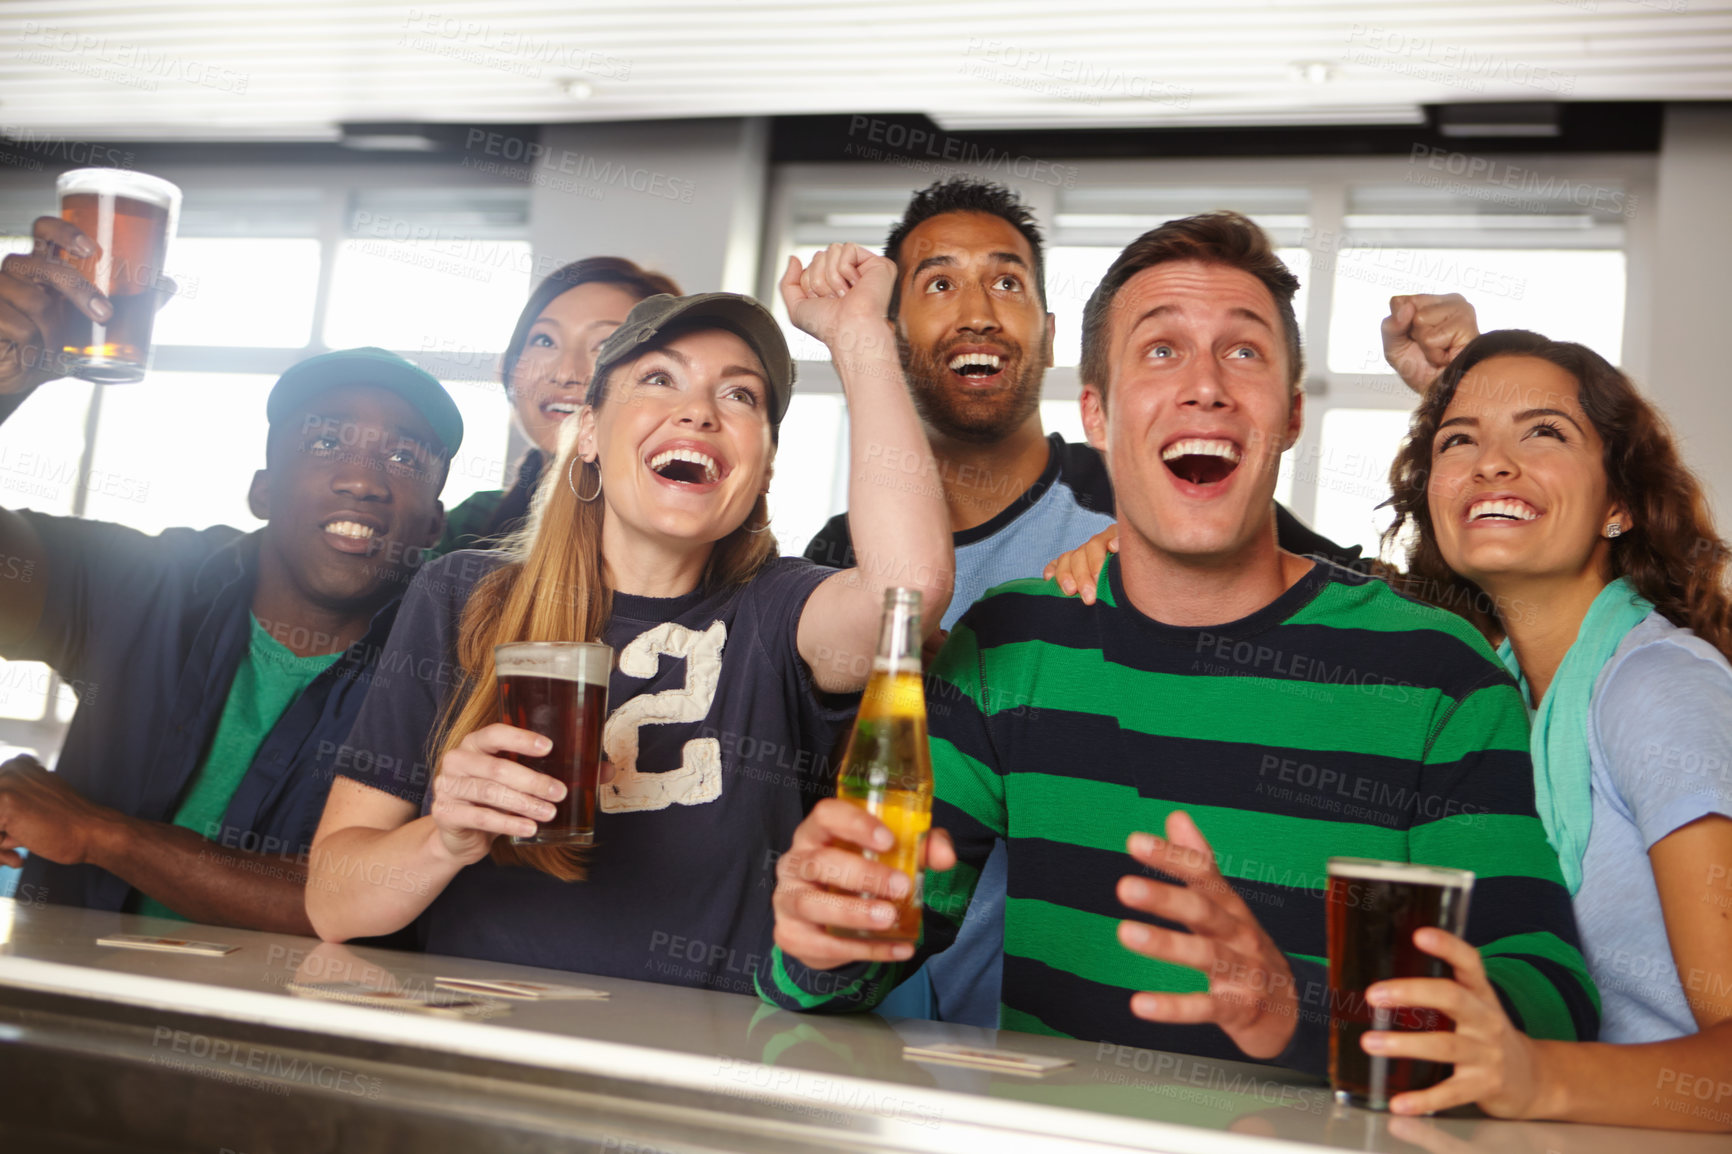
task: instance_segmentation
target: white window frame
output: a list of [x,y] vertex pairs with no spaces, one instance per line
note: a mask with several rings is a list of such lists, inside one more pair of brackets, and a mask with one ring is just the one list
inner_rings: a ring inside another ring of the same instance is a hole
[[[1416,162],[1406,155],[1363,158],[1279,158],[1065,161],[1075,172],[1064,177],[1077,187],[1124,186],[1306,187],[1310,192],[1309,229],[1310,237],[1338,237],[1343,233],[1350,187],[1402,183]],[[1621,187],[1636,208],[1625,221],[1626,303],[1623,330],[1623,367],[1639,380],[1645,376],[1649,352],[1649,291],[1653,262],[1656,156],[1644,154],[1498,154],[1497,161],[1530,170],[1542,182],[1551,178]],[[1329,327],[1333,291],[1332,262],[1310,242],[1312,262],[1306,318],[1306,428],[1294,450],[1301,460],[1318,458],[1323,415],[1333,408],[1411,409],[1414,397],[1394,375],[1333,373],[1329,368]],[[905,194],[962,168],[931,173],[907,167],[852,163],[779,164],[771,171],[759,284],[760,298],[772,300],[783,255],[792,244],[792,204],[795,191],[902,190]],[[1010,184],[1033,211],[1050,243],[1069,244],[1052,227],[1060,197],[1057,185],[1021,182],[986,170],[977,175]],[[1044,399],[1075,400],[1081,393],[1076,368],[1062,365],[1046,372]],[[841,387],[828,363],[801,362],[799,376],[802,391],[831,392]],[[1289,507],[1307,522],[1315,513],[1317,487],[1315,477],[1295,480]],[[1508,237],[1463,233],[1460,244],[1493,247]]]

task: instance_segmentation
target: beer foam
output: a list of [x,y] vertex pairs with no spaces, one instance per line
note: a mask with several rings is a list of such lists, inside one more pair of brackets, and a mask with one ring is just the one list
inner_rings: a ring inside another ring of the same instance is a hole
[[607,686],[613,662],[613,650],[608,646],[595,643],[521,642],[495,646],[495,676],[531,676],[599,686]]
[[[172,217],[177,216],[181,198],[181,190],[169,181],[152,175],[127,169],[84,168],[67,171],[57,178],[57,195],[62,197],[73,195],[119,196],[143,202],[165,210]],[[168,234],[172,238],[175,230],[172,222]]]
[[1471,887],[1475,879],[1474,871],[1420,864],[1347,857],[1332,857],[1326,860],[1328,877],[1341,877],[1362,880],[1466,888]]

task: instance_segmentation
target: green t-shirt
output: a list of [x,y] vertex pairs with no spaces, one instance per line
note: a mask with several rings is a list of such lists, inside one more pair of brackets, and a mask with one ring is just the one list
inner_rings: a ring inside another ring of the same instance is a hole
[[[237,669],[214,737],[174,815],[171,823],[202,833],[218,824],[263,742],[289,705],[324,671],[340,657],[342,651],[300,658],[270,635],[250,614],[251,634],[247,657]],[[175,912],[151,898],[141,897],[136,912],[152,916],[180,918]]]

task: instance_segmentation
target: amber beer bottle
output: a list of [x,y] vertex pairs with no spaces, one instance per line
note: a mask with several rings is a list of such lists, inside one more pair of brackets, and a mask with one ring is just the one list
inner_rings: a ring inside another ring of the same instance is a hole
[[838,778],[837,796],[878,817],[896,837],[896,845],[888,851],[865,851],[863,856],[907,873],[913,882],[909,896],[900,904],[895,921],[884,930],[834,929],[841,937],[916,942],[921,928],[924,844],[931,822],[933,780],[928,745],[922,668],[921,591],[899,587],[886,590],[877,652]]

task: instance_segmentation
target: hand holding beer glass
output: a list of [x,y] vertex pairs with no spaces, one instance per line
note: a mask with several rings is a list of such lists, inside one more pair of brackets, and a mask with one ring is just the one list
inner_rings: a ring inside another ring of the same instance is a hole
[[[1419,913],[1448,906],[1453,928],[1439,928],[1429,917],[1417,916],[1400,932],[1410,944],[1406,964],[1395,963],[1393,951],[1384,953],[1384,965],[1405,973],[1423,969],[1442,976],[1392,976],[1381,979],[1343,967],[1339,984],[1333,959],[1351,949],[1354,938],[1367,931],[1348,927],[1351,905],[1367,897],[1340,888],[1330,906],[1331,1001],[1353,1005],[1352,983],[1371,981],[1362,996],[1374,1019],[1368,1030],[1361,1014],[1331,1014],[1331,1082],[1352,1101],[1357,1093],[1371,1101],[1373,1084],[1381,1076],[1386,1107],[1393,1114],[1422,1115],[1471,1103],[1495,1118],[1559,1118],[1573,1069],[1563,1055],[1582,1049],[1574,1043],[1532,1039],[1510,1021],[1478,950],[1460,936],[1471,875],[1468,871],[1437,871],[1456,876],[1424,884],[1433,890],[1404,908]],[[1331,862],[1331,888],[1352,886],[1352,858],[1337,882],[1335,862]],[[1433,1020],[1423,1029],[1402,1028],[1395,1022],[1399,1014]],[[1358,1036],[1355,1051],[1344,1050],[1349,1032]],[[1460,904],[1435,891],[1452,886]],[[1338,1056],[1346,1076],[1334,1077]],[[1371,863],[1412,870],[1416,867],[1392,863]],[[1374,929],[1378,942],[1395,940]],[[1345,939],[1337,949],[1336,924]],[[1373,897],[1367,904],[1383,904],[1385,897]]]
[[57,181],[62,216],[94,244],[94,251],[72,263],[79,273],[107,298],[111,310],[108,319],[74,320],[62,340],[61,351],[71,374],[100,384],[141,381],[148,367],[155,314],[158,307],[168,244],[176,229],[181,197],[179,188],[160,178],[123,169],[78,169],[64,174]]
[[102,384],[141,380],[148,365],[155,313],[174,288],[162,271],[168,243],[174,232],[181,194],[174,184],[128,170],[86,169],[65,173],[60,179],[61,217],[39,217],[33,224],[34,249],[30,254],[10,254],[0,266],[0,395],[22,395],[45,381],[72,375]]
[[615,655],[608,645],[585,642],[521,642],[494,647],[502,721],[471,733],[441,760],[431,811],[448,852],[465,865],[486,856],[496,836],[506,835],[518,846],[592,846],[600,783],[607,774],[601,753],[608,683]]
[[[1435,1006],[1402,1002],[1402,985],[1392,979],[1446,980],[1452,977],[1451,964],[1415,943],[1418,930],[1441,930],[1459,939],[1465,930],[1474,875],[1471,871],[1355,858],[1329,858],[1327,865],[1326,920],[1330,994],[1330,1081],[1339,1100],[1386,1111],[1395,1096],[1436,1086],[1450,1076],[1451,1068],[1435,1035],[1452,1031],[1455,1023]],[[1404,1032],[1433,1039],[1415,1048],[1392,1044],[1389,1039]]]
[[564,796],[555,803],[553,815],[540,822],[534,834],[512,836],[515,845],[586,846],[593,844],[600,773],[601,738],[606,716],[606,696],[614,655],[609,645],[585,642],[520,642],[494,648],[502,717],[507,724],[545,736],[552,745],[545,755],[521,759],[528,768],[558,780],[565,788]]

